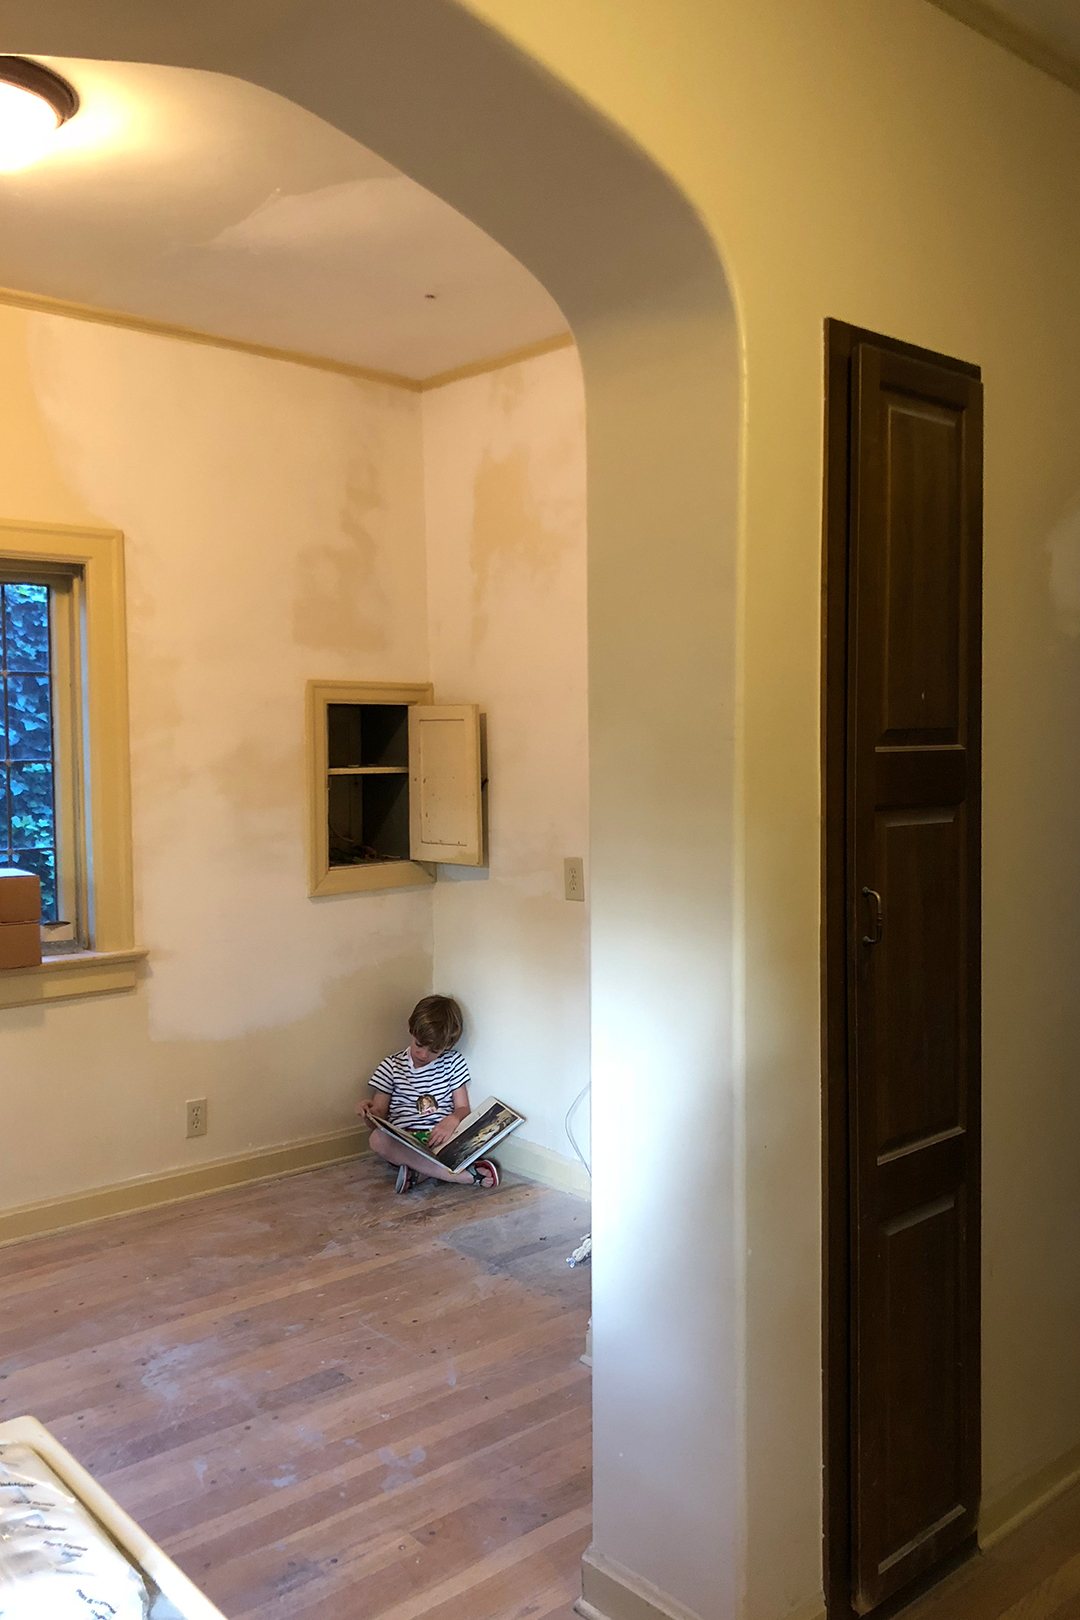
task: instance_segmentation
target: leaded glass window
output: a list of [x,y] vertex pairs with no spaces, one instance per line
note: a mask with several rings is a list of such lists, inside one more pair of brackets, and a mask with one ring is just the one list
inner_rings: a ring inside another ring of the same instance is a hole
[[0,863],[36,872],[41,879],[43,920],[57,922],[57,828],[54,751],[52,641],[50,630],[50,587],[45,583],[0,581]]

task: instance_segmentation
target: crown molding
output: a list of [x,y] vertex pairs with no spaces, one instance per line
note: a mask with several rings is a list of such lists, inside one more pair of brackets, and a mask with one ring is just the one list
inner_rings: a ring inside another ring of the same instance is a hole
[[51,314],[222,349],[302,366],[416,393],[442,387],[452,382],[493,371],[565,347],[573,346],[574,339],[570,331],[476,362],[421,379],[352,364],[317,355],[215,334],[186,326],[17,289],[0,287],[0,305],[22,309],[35,313]]
[[397,374],[354,365],[315,355],[214,334],[186,326],[44,295],[31,294],[17,289],[0,288],[0,304],[40,313],[57,315],[163,337],[235,351],[259,357],[303,365],[312,368],[417,392],[424,386],[420,381]]
[[572,333],[567,331],[546,339],[505,352],[493,357],[449,370],[422,380],[418,387],[425,392],[446,386],[457,381],[485,374],[552,352],[575,345]]
[[928,0],[931,4],[1074,91],[1080,92],[1080,59],[1052,44],[1026,25],[1009,17],[985,0]]

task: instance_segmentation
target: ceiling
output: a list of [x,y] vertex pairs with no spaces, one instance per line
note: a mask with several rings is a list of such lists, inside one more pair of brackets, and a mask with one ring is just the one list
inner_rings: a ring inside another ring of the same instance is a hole
[[1048,45],[1075,59],[1080,68],[1080,5],[1077,0],[992,0],[992,7],[1038,36]]
[[59,130],[47,155],[23,170],[0,174],[0,286],[184,326],[212,334],[422,379],[564,333],[568,325],[555,302],[530,272],[478,227],[360,144],[293,103],[241,80],[192,69],[41,57],[74,84],[82,102],[77,116]]
[[1080,0],[931,0],[934,4],[1072,88],[1080,91]]

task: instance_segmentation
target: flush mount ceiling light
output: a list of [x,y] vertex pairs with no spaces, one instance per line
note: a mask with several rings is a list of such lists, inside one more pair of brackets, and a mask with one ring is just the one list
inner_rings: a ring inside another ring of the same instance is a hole
[[62,77],[43,65],[30,59],[0,53],[0,172],[20,169],[43,155],[53,134],[78,111],[79,100],[74,88]]

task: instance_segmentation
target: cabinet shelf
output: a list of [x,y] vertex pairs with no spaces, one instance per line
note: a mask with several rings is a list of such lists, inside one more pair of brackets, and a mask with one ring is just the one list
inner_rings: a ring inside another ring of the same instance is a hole
[[401,775],[408,774],[408,766],[363,766],[329,767],[327,774],[332,777],[340,776],[386,775],[395,774]]

